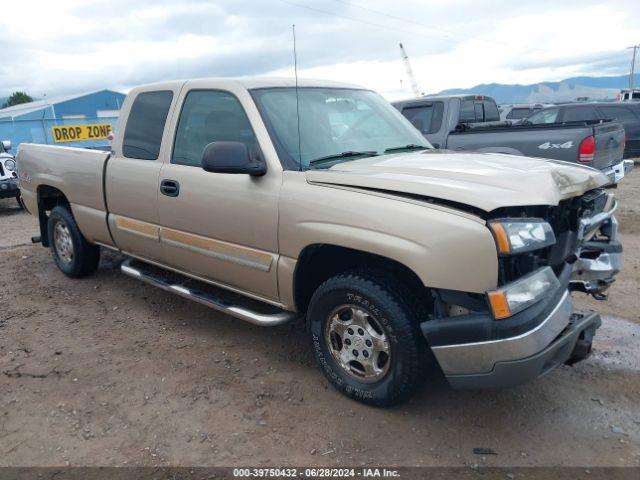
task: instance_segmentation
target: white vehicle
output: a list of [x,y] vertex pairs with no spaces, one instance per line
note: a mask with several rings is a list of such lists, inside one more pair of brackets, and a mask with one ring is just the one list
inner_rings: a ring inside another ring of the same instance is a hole
[[622,89],[616,98],[620,101],[640,101],[640,90],[638,89],[633,89],[633,91],[632,91],[628,89]]
[[14,197],[20,205],[20,192],[17,179],[16,163],[14,157],[8,153],[11,148],[11,141],[5,140],[0,143],[0,199]]

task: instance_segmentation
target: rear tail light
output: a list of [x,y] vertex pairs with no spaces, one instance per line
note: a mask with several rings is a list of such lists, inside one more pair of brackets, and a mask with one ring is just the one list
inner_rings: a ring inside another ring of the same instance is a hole
[[589,163],[593,162],[594,158],[595,150],[595,140],[594,136],[588,136],[581,141],[579,148],[578,157],[578,161],[582,163]]

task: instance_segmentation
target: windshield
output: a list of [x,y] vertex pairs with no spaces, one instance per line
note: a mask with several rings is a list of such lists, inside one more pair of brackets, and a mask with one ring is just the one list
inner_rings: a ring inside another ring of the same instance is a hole
[[[385,153],[389,149],[414,149],[419,147],[432,148],[425,138],[393,107],[380,96],[372,91],[336,88],[299,88],[296,102],[296,88],[253,89],[252,94],[284,166],[288,169],[308,169],[312,163],[314,169],[321,161],[324,168],[336,162],[352,160],[356,158]],[[299,127],[297,120],[299,111]]]

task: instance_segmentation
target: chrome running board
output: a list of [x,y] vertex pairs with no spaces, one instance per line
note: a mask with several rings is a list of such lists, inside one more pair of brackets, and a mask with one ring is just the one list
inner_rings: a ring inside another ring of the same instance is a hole
[[[238,299],[242,296],[239,294],[223,292],[221,288],[206,285],[207,290],[188,287],[188,283],[198,283],[204,286],[204,282],[196,282],[186,277],[168,272],[166,276],[162,275],[162,269],[134,259],[127,259],[121,265],[121,271],[126,275],[162,289],[176,294],[237,318],[261,326],[276,326],[295,319],[299,314],[283,310],[248,298],[246,302],[263,307],[270,312],[262,313],[239,305],[235,304],[224,298],[225,295]],[[182,277],[180,283],[169,280],[169,276]],[[221,294],[216,294],[217,290]]]

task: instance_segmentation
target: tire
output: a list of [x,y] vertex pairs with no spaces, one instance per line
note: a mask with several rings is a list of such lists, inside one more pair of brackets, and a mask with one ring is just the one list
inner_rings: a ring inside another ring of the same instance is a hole
[[48,218],[47,230],[50,247],[54,261],[60,270],[70,278],[80,278],[93,273],[97,270],[100,256],[100,251],[99,247],[91,244],[86,240],[80,231],[68,207],[62,206],[55,206]]
[[15,197],[19,207],[23,210],[25,209],[24,204],[20,195],[18,195]]
[[[387,281],[384,275],[363,271],[337,275],[324,282],[313,294],[307,313],[307,319],[312,341],[313,353],[322,371],[335,388],[347,396],[363,403],[376,406],[389,406],[401,403],[411,397],[421,383],[424,371],[425,353],[428,347],[419,327],[418,313],[420,309],[413,305],[412,299]],[[389,353],[384,352],[385,342],[380,339],[385,338]],[[353,327],[350,334],[349,326]]]

